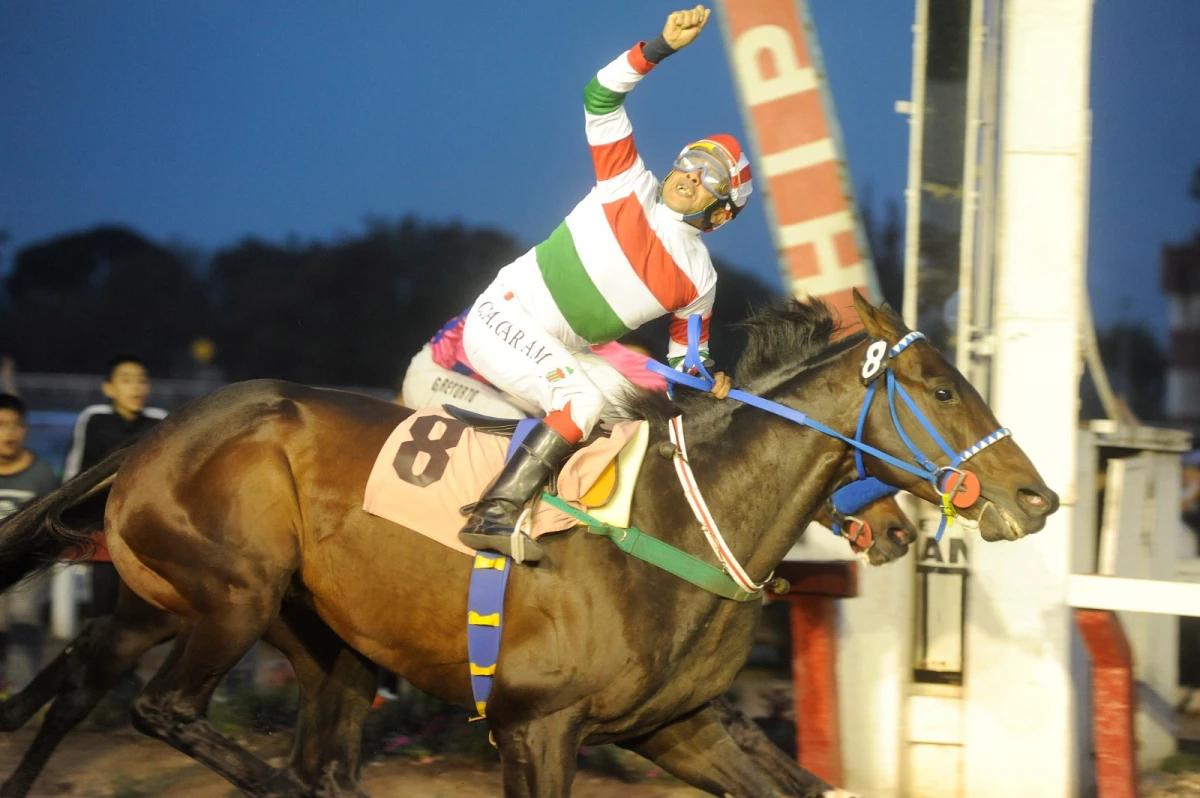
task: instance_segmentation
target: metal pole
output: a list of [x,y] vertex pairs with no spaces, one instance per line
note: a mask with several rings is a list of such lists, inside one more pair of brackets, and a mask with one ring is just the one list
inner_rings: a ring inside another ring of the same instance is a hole
[[978,213],[979,142],[982,124],[980,102],[983,77],[981,68],[986,29],[984,25],[984,12],[985,0],[973,0],[971,7],[966,110],[966,132],[963,170],[957,324],[955,349],[957,366],[970,380],[975,347],[974,286],[977,253],[975,248]]
[[970,370],[964,373],[982,396],[991,397],[991,360],[993,340],[993,304],[994,270],[997,255],[996,248],[997,142],[998,132],[1000,65],[1002,39],[1000,35],[1002,3],[998,0],[986,0],[985,9],[981,111],[982,126],[980,138],[979,211],[977,218],[977,256],[974,286],[973,327],[976,336]]
[[922,162],[924,126],[928,0],[916,0],[916,13],[913,28],[913,78],[911,99],[907,107],[910,129],[908,184],[905,193],[906,211],[903,318],[910,328],[917,327],[918,305],[919,240],[920,236]]

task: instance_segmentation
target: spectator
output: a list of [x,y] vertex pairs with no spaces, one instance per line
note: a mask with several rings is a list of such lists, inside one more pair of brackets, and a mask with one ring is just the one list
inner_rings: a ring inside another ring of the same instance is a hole
[[19,395],[16,384],[16,370],[15,361],[10,357],[6,355],[0,355],[0,393],[4,393],[16,396]]
[[[145,365],[136,357],[129,355],[117,355],[109,363],[102,389],[110,404],[91,405],[82,411],[75,423],[73,445],[67,456],[63,476],[65,481],[95,465],[113,451],[138,439],[165,417],[167,411],[144,406],[151,387]],[[102,533],[97,533],[97,549],[92,559],[91,574],[92,599],[87,613],[90,618],[109,614],[115,609],[119,578],[103,542]]]
[[[26,407],[21,399],[9,393],[0,393],[0,521],[14,513],[24,504],[55,489],[58,484],[57,476],[48,464],[25,446],[26,430]],[[48,597],[46,579],[38,577],[11,589],[0,596],[0,624],[4,629],[4,676],[8,688],[18,690],[24,687],[40,669],[44,635],[42,609]]]

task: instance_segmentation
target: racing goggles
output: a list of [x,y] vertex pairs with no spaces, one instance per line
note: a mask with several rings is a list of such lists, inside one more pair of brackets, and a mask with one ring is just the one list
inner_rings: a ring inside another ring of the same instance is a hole
[[676,170],[686,173],[701,171],[701,181],[704,187],[719,200],[728,200],[730,196],[730,177],[729,168],[720,157],[706,149],[694,148],[685,151],[677,158],[673,165]]

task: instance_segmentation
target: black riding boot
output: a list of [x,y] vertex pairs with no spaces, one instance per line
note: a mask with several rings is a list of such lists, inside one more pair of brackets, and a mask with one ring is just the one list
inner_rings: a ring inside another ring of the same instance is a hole
[[547,483],[553,470],[563,463],[573,446],[555,430],[540,422],[526,437],[495,480],[471,509],[467,522],[459,534],[460,542],[474,549],[499,552],[524,562],[535,562],[541,559],[542,551],[536,542],[525,536],[517,544],[521,551],[514,552],[513,530],[521,510]]

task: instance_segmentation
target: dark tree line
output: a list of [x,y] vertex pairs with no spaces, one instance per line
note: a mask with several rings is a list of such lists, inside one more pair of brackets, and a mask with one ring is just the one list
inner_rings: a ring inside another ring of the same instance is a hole
[[[19,250],[0,294],[0,354],[12,355],[21,371],[97,373],[114,352],[133,352],[144,359],[154,375],[187,377],[197,373],[191,344],[202,337],[215,343],[214,367],[229,381],[271,376],[306,383],[375,386],[392,386],[413,354],[451,317],[465,309],[501,268],[528,248],[503,231],[454,223],[430,223],[410,217],[396,221],[374,220],[362,234],[336,241],[276,244],[250,238],[204,258],[186,248],[159,244],[125,227],[106,227],[65,235]],[[772,292],[755,279],[718,262],[720,288],[714,326],[713,350],[723,362],[737,355],[738,339],[723,328],[769,298]],[[660,354],[665,354],[666,328],[656,324],[635,333]]]

